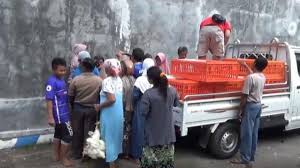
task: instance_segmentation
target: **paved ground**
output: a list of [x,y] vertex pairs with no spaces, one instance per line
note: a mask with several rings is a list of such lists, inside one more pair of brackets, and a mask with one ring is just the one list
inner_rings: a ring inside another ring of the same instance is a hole
[[[300,130],[286,133],[282,133],[277,128],[272,130],[266,130],[261,133],[260,143],[258,148],[257,161],[255,165],[256,168],[300,168],[300,148],[299,144],[300,140]],[[37,146],[14,150],[8,150],[0,151],[0,168],[63,168],[60,165],[51,161],[51,149],[50,145],[41,145]],[[228,160],[216,160],[207,153],[194,146],[189,137],[184,139],[180,140],[178,145],[176,145],[176,168],[237,168],[238,166],[230,164]],[[95,161],[91,161],[87,163],[83,163],[77,162],[75,168],[99,168],[104,167],[103,162],[104,161],[99,160]],[[132,163],[122,160],[118,163],[120,168],[135,168],[136,166]]]

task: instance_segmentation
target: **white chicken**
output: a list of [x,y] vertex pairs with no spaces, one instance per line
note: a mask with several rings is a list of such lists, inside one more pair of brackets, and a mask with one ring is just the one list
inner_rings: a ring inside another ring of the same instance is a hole
[[93,159],[102,158],[104,159],[105,157],[105,145],[104,141],[100,139],[100,132],[98,127],[99,123],[98,124],[97,122],[96,127],[94,132],[89,132],[89,138],[87,138],[85,146],[83,152],[83,156],[87,155]]

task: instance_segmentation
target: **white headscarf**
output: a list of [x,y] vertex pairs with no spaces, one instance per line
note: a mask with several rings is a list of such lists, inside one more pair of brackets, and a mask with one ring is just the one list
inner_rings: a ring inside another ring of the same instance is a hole
[[138,77],[134,85],[135,87],[139,88],[142,93],[143,93],[147,90],[151,88],[152,88],[153,85],[149,83],[147,76],[147,70],[152,67],[155,66],[155,62],[150,58],[148,58],[143,61],[142,72],[143,70],[142,75],[143,76]]

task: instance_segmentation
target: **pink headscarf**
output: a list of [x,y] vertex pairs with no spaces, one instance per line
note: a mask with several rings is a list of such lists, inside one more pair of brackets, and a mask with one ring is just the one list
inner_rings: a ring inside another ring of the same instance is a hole
[[78,59],[78,55],[81,51],[85,51],[87,48],[87,46],[83,44],[75,44],[72,50],[71,65],[71,69],[73,69],[77,67],[78,67],[79,64]]
[[156,56],[157,58],[158,56],[161,61],[161,63],[160,67],[162,71],[166,74],[170,74],[170,71],[168,62],[167,58],[165,54],[160,52],[160,54],[159,52]]
[[114,77],[119,76],[119,75],[121,71],[121,65],[119,60],[115,59],[106,59],[104,63],[104,67],[107,68],[109,68],[111,70],[113,78]]

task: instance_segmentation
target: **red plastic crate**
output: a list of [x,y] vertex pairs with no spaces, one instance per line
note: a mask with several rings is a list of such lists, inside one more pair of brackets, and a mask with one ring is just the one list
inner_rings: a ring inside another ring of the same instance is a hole
[[207,82],[225,82],[229,80],[234,80],[238,78],[238,74],[240,66],[238,65],[240,64],[235,61],[224,61],[202,60],[197,60],[183,59],[185,60],[174,59],[173,61],[172,59],[171,74],[177,77],[183,78],[196,81]]
[[216,93],[225,92],[232,92],[241,91],[243,87],[244,81],[242,80],[238,80],[236,81],[227,82],[223,83],[219,83],[215,84],[215,91]]
[[176,88],[177,91],[179,95],[180,99],[184,99],[185,96],[188,95],[204,94],[213,93],[214,91],[214,86],[206,83],[198,82],[190,80],[180,79],[169,79],[169,84],[175,88]]
[[[286,72],[285,63],[282,61],[268,61],[268,65],[264,71],[263,72],[266,77],[266,83],[282,83],[286,81]],[[244,66],[240,65],[239,66],[239,76],[243,76],[244,77],[248,75],[249,73],[249,71]],[[239,60],[244,61],[249,67],[253,69],[255,59],[238,59]],[[233,60],[237,61],[237,59],[225,59],[228,61],[232,62]]]
[[267,68],[262,72],[265,74],[267,81],[265,82],[270,83],[282,83],[286,82],[286,67],[284,62],[278,61],[269,61]]

